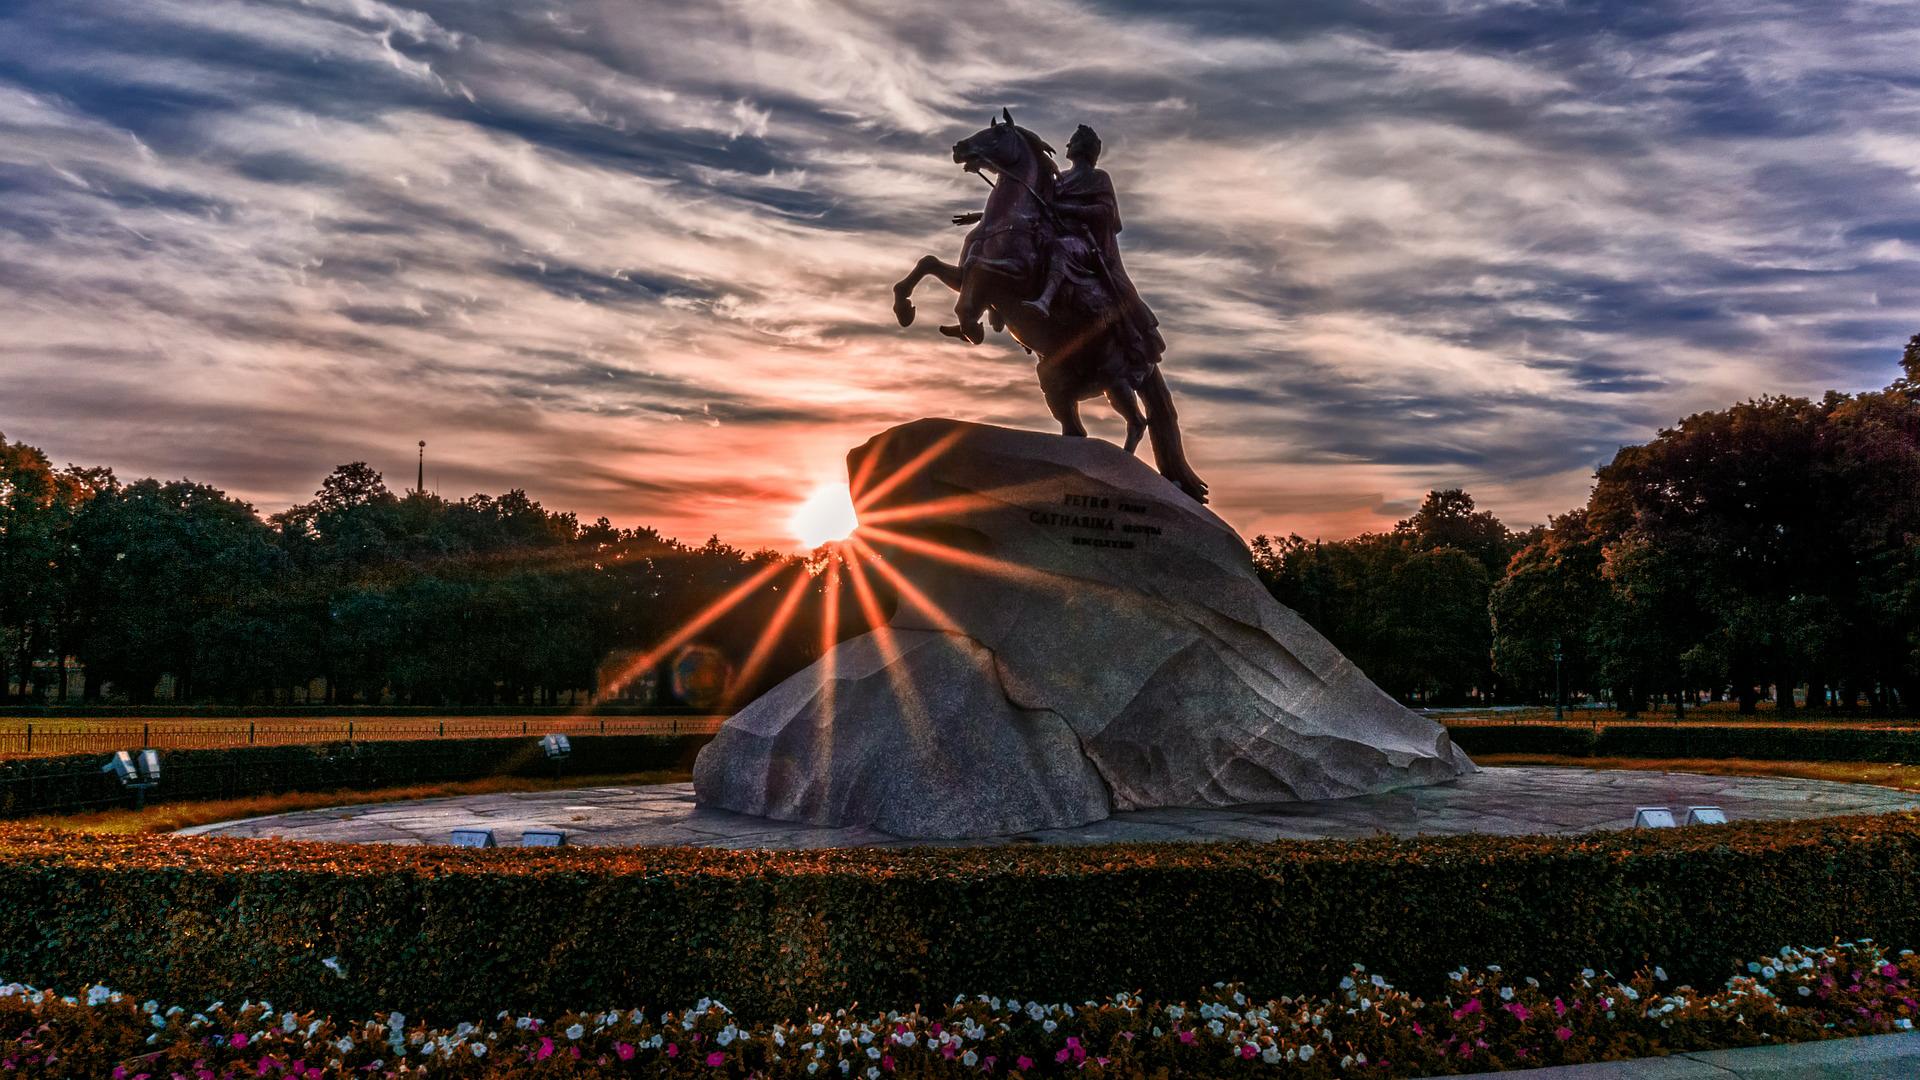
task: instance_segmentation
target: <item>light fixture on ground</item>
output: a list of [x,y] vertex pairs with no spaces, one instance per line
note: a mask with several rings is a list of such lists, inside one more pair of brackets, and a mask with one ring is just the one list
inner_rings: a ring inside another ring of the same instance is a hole
[[1685,820],[1685,825],[1722,825],[1728,823],[1728,818],[1724,810],[1717,806],[1691,806],[1688,810]]
[[128,751],[118,751],[103,765],[102,771],[115,776],[123,788],[132,792],[134,809],[143,809],[147,791],[157,785],[161,778],[161,767],[159,754],[155,749],[142,749],[137,756]]
[[475,848],[493,848],[497,846],[495,835],[493,829],[475,828],[454,829],[450,838],[453,846]]
[[565,735],[554,733],[542,737],[540,743],[547,757],[553,763],[556,780],[561,774],[562,767],[571,755],[570,739]]
[[563,829],[530,829],[523,832],[521,842],[522,847],[567,847],[568,835]]
[[1636,809],[1634,820],[1634,828],[1674,828],[1676,824],[1672,811],[1666,807],[1641,807]]

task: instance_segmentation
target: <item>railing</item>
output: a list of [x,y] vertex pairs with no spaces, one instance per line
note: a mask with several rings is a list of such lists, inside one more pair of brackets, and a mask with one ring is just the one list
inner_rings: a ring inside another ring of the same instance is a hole
[[339,742],[539,736],[547,734],[711,734],[726,720],[722,715],[564,716],[466,717],[265,718],[207,721],[160,719],[148,721],[0,720],[0,757],[38,757],[152,747],[159,749],[210,749],[241,746],[284,746]]

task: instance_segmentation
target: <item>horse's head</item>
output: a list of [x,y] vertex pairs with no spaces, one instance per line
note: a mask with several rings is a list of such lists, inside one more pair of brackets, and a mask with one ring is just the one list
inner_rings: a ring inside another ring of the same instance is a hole
[[1054,149],[1035,133],[1014,124],[1009,111],[1003,109],[1002,118],[990,118],[990,126],[954,144],[953,160],[970,171],[990,169],[996,172],[1019,175],[1033,169],[1041,173],[1052,173],[1057,169],[1050,156]]

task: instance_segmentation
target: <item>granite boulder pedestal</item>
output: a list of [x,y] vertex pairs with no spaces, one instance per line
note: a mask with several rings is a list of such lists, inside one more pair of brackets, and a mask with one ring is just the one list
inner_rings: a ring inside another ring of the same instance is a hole
[[1447,781],[1475,770],[1441,726],[1397,704],[1297,615],[1274,600],[1257,578],[1246,545],[1226,522],[1122,449],[1107,442],[943,420],[920,420],[885,431],[848,455],[860,520],[848,572],[900,598],[887,625],[849,639],[730,718],[696,761],[693,790],[700,805],[826,826],[865,825],[902,837],[938,839],[990,836],[1087,824],[1122,809],[1223,806],[1335,798]]

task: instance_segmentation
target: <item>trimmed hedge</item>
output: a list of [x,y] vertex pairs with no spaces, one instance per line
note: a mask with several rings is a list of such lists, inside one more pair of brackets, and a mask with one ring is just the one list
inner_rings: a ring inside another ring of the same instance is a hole
[[159,999],[268,998],[280,1006],[359,1014],[394,1008],[429,1019],[603,1005],[666,1007],[714,994],[748,1017],[792,1015],[813,1005],[941,1003],[964,991],[1075,1001],[1123,988],[1173,998],[1220,980],[1240,980],[1262,996],[1327,987],[1357,961],[1375,970],[1422,975],[1490,963],[1566,980],[1587,964],[1625,971],[1650,958],[1681,981],[1719,980],[1732,962],[1786,943],[1861,937],[1920,941],[1920,815],[1900,815],[1554,837],[1460,837],[1269,843],[751,852],[685,848],[480,851],[151,836],[107,836],[0,827],[0,977],[68,989],[94,981]]
[[1513,724],[1509,726],[1475,725],[1448,728],[1453,742],[1471,754],[1515,753],[1591,757],[1692,758],[1738,758],[1774,760],[1920,763],[1920,731],[1775,725],[1734,726],[1634,725],[1587,727]]
[[[535,738],[498,737],[494,738],[341,742],[311,745],[162,751],[162,782],[148,793],[148,802],[228,798],[293,791],[314,791],[481,778],[498,775],[550,775],[553,767]],[[0,760],[0,818],[69,812],[125,805],[129,799],[114,779],[100,770],[108,755],[97,753],[44,758]],[[574,754],[564,767],[571,773],[607,773],[688,768],[710,735],[569,735]]]

